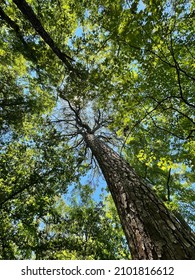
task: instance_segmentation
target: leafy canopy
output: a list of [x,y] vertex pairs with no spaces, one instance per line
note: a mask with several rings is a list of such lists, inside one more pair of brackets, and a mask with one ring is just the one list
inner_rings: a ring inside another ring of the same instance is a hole
[[[0,141],[1,147],[0,178],[0,203],[1,207],[0,254],[2,259],[42,258],[71,259],[78,258],[99,259],[113,258],[117,259],[129,257],[115,210],[110,205],[110,200],[96,210],[97,206],[91,199],[91,186],[87,187],[89,197],[83,204],[75,203],[66,204],[63,199],[68,187],[74,183],[79,187],[81,178],[89,171],[90,159],[80,166],[78,158],[87,156],[83,148],[78,145],[78,139],[69,137],[64,125],[59,126],[57,120],[63,118],[64,103],[60,101],[63,96],[75,104],[89,105],[102,110],[111,124],[103,130],[117,136],[123,143],[117,147],[142,178],[151,184],[158,194],[173,211],[180,211],[189,224],[194,226],[194,176],[195,172],[194,110],[195,106],[194,93],[195,73],[194,54],[194,1],[120,1],[116,0],[92,1],[39,1],[29,0],[28,3],[60,51],[73,59],[71,63],[82,75],[73,75],[12,1],[2,1],[1,7],[0,36],[0,120],[1,130]],[[93,226],[88,228],[89,220]],[[72,225],[67,229],[67,222]]]

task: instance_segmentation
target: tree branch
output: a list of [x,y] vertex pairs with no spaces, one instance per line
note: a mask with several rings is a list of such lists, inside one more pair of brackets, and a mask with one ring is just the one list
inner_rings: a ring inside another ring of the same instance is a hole
[[[35,55],[34,54],[34,49],[33,51],[25,40],[24,40],[22,32],[20,31],[20,27],[5,13],[1,7],[0,8],[0,15],[3,20],[14,30],[16,35],[22,43],[26,51],[25,50],[25,55],[32,60],[32,58],[34,62],[37,62],[37,59]],[[30,54],[29,56],[28,52],[29,50]]]
[[187,105],[192,107],[195,108],[195,105],[192,104],[188,102],[189,101],[185,99],[183,95],[183,92],[181,84],[180,72],[181,68],[180,68],[179,64],[176,59],[175,56],[173,48],[173,42],[171,37],[171,45],[170,50],[172,57],[174,61],[177,77],[178,84],[179,88],[180,96],[183,102],[187,104]]
[[79,75],[78,71],[75,69],[69,61],[73,62],[74,60],[69,56],[62,52],[57,46],[46,30],[45,30],[40,21],[32,9],[25,0],[13,0],[13,1],[27,19],[38,33],[44,41],[52,50],[64,64],[65,64],[69,71],[76,73],[78,75]]
[[[161,61],[172,68],[176,68],[176,65],[173,64],[168,61],[167,61],[159,55],[154,51],[146,48],[142,49],[141,47],[133,45],[134,44],[130,44],[125,41],[120,39],[121,42],[131,47],[132,48],[133,48],[140,51],[143,50],[149,53],[150,53],[155,56]],[[177,66],[178,70],[184,74],[186,76],[194,81],[195,81],[195,78],[191,75],[189,74],[183,69],[179,66]]]
[[168,173],[167,184],[167,200],[170,201],[170,184],[169,186],[171,175],[171,168],[170,168]]

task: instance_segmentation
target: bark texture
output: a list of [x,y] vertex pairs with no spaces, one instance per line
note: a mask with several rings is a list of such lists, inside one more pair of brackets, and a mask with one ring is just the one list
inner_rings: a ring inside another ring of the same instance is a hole
[[195,238],[193,233],[185,228],[182,224],[164,205],[159,199],[150,186],[146,185],[135,173],[132,167],[112,149],[92,134],[85,133],[84,138],[88,146],[97,160],[105,178],[117,208],[118,212],[127,240],[133,259],[159,259],[164,260],[168,259],[173,260],[180,259],[187,259],[185,260],[195,259]]

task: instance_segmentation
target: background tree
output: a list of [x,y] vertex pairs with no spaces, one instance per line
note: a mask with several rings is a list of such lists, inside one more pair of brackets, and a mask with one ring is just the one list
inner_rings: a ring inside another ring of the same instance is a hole
[[90,196],[91,190],[91,186],[86,185],[82,186],[81,195],[80,197],[78,193],[78,188],[71,193],[73,199],[71,203],[66,204],[63,199],[58,201],[54,217],[51,215],[47,217],[47,221],[44,222],[45,226],[40,231],[40,235],[39,242],[35,248],[36,259],[96,259],[126,259],[130,258],[128,247],[125,240],[115,208],[110,198],[108,196],[104,201],[104,205],[102,202],[98,203],[94,203]]

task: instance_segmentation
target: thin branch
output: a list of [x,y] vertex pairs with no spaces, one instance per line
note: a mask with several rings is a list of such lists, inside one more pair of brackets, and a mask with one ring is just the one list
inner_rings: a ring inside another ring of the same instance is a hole
[[123,148],[124,148],[127,141],[133,130],[142,122],[152,113],[156,110],[157,110],[158,107],[161,106],[162,103],[168,99],[172,97],[167,97],[163,99],[162,100],[157,102],[158,101],[154,100],[158,103],[157,104],[154,108],[149,111],[147,111],[143,117],[137,121],[136,122],[127,134],[127,135],[124,141],[120,150],[120,155],[122,152]]
[[186,139],[188,139],[193,138],[193,134],[195,131],[195,129],[192,129],[189,133],[189,134]]
[[179,64],[176,59],[175,56],[173,48],[173,42],[171,37],[171,46],[170,51],[174,61],[176,71],[177,75],[178,86],[179,88],[180,96],[183,102],[187,104],[187,105],[192,107],[195,108],[195,105],[194,105],[190,103],[184,98],[183,93],[182,87],[181,84],[180,72],[180,68]]
[[167,200],[170,201],[170,185],[169,182],[170,184],[171,172],[171,168],[170,168],[168,173],[167,184]]
[[179,136],[167,129],[162,127],[158,126],[152,117],[152,116],[149,115],[149,116],[153,123],[155,127],[163,131],[167,132],[173,136],[179,138],[177,139],[186,140],[186,138],[182,137]]
[[[84,141],[83,138],[79,140],[73,147],[75,149],[79,147]],[[72,147],[71,146],[71,148],[72,148]]]

